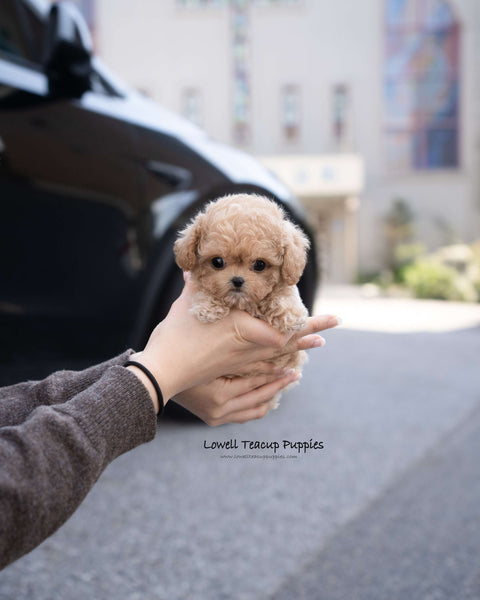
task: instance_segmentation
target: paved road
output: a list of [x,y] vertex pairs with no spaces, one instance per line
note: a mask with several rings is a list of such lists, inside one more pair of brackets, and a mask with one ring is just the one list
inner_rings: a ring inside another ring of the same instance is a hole
[[370,600],[374,598],[389,599],[461,599],[478,600],[480,596],[480,488],[479,468],[480,446],[480,410],[477,408],[420,461],[416,463],[396,482],[312,556],[309,563],[284,582],[272,596],[276,600],[309,600],[313,598]]
[[[346,314],[345,327],[326,333],[327,346],[312,353],[301,385],[287,394],[279,410],[258,422],[212,429],[198,424],[163,423],[155,440],[118,459],[110,465],[71,521],[35,551],[0,573],[0,600],[111,600],[204,600],[377,599],[480,600],[480,480],[478,473],[480,405],[478,357],[480,352],[480,307],[464,307],[470,314],[445,330],[439,324],[454,317],[437,305],[439,327],[422,328],[417,315],[426,305],[412,301],[391,304],[352,298],[341,305]],[[379,323],[389,323],[410,313],[418,325],[407,333],[391,333],[387,327],[362,332],[358,325],[365,310],[377,313]],[[243,450],[242,440],[273,442],[323,441],[324,447],[299,454],[291,449]],[[237,439],[238,450],[204,449],[204,444]],[[330,296],[320,307],[340,306],[340,300]],[[268,458],[241,458],[246,453]],[[457,304],[456,317],[464,309]]]

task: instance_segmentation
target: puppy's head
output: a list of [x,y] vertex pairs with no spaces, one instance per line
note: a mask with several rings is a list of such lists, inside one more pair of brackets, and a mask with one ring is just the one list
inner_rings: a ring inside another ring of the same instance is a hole
[[207,205],[204,211],[199,213],[187,228],[181,232],[174,246],[177,264],[185,271],[190,270],[201,289],[218,299],[222,299],[231,307],[243,308],[249,303],[257,304],[278,287],[297,283],[304,269],[309,242],[300,229],[285,219],[283,211],[276,203],[258,195],[240,194],[224,197]]

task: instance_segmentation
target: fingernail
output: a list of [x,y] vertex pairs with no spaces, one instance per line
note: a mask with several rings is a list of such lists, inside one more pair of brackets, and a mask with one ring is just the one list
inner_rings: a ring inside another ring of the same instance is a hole
[[314,340],[312,347],[321,347],[325,345],[326,344],[326,340],[323,337],[319,336],[318,337],[318,338]]
[[328,326],[330,327],[334,327],[342,324],[343,322],[343,321],[340,317],[336,316],[333,316],[328,319]]

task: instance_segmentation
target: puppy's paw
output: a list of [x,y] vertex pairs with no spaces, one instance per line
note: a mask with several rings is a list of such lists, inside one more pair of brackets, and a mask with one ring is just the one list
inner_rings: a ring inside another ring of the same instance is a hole
[[277,329],[283,333],[296,333],[302,330],[306,326],[308,314],[304,315],[294,314],[296,313],[285,312],[285,313],[274,317],[269,320],[270,324],[276,329]]
[[191,311],[197,318],[199,320],[204,323],[213,323],[218,321],[224,318],[229,314],[229,310],[211,310],[204,308],[200,308],[192,307]]
[[301,382],[297,381],[294,381],[289,384],[275,395],[270,401],[269,404],[269,410],[274,410],[278,408],[280,404],[280,399],[283,393],[284,393],[297,386]]
[[216,322],[228,316],[230,309],[228,306],[213,301],[212,298],[202,292],[198,292],[194,297],[192,306],[190,310],[191,314],[195,315],[198,320],[205,323],[211,323]]
[[305,327],[308,317],[308,311],[301,301],[298,291],[296,287],[291,287],[284,295],[274,296],[270,298],[263,308],[263,314],[265,319],[275,328],[283,333],[296,333],[300,331]]
[[269,410],[276,410],[279,406],[280,402],[280,398],[282,394],[282,392],[279,392],[270,400],[269,405]]

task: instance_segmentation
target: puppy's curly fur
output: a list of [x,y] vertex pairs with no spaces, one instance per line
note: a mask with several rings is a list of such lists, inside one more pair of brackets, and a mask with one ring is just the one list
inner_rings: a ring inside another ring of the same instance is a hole
[[[181,233],[174,246],[177,265],[185,271],[190,271],[199,289],[195,296],[192,311],[202,322],[214,322],[227,316],[232,308],[238,308],[266,321],[281,332],[297,332],[305,326],[308,313],[301,300],[296,286],[305,267],[309,242],[301,230],[285,218],[284,212],[275,202],[256,194],[238,194],[226,196],[208,204]],[[274,361],[276,365],[299,370],[306,359],[305,351],[280,357]],[[271,408],[277,408],[280,393],[271,402]]]

